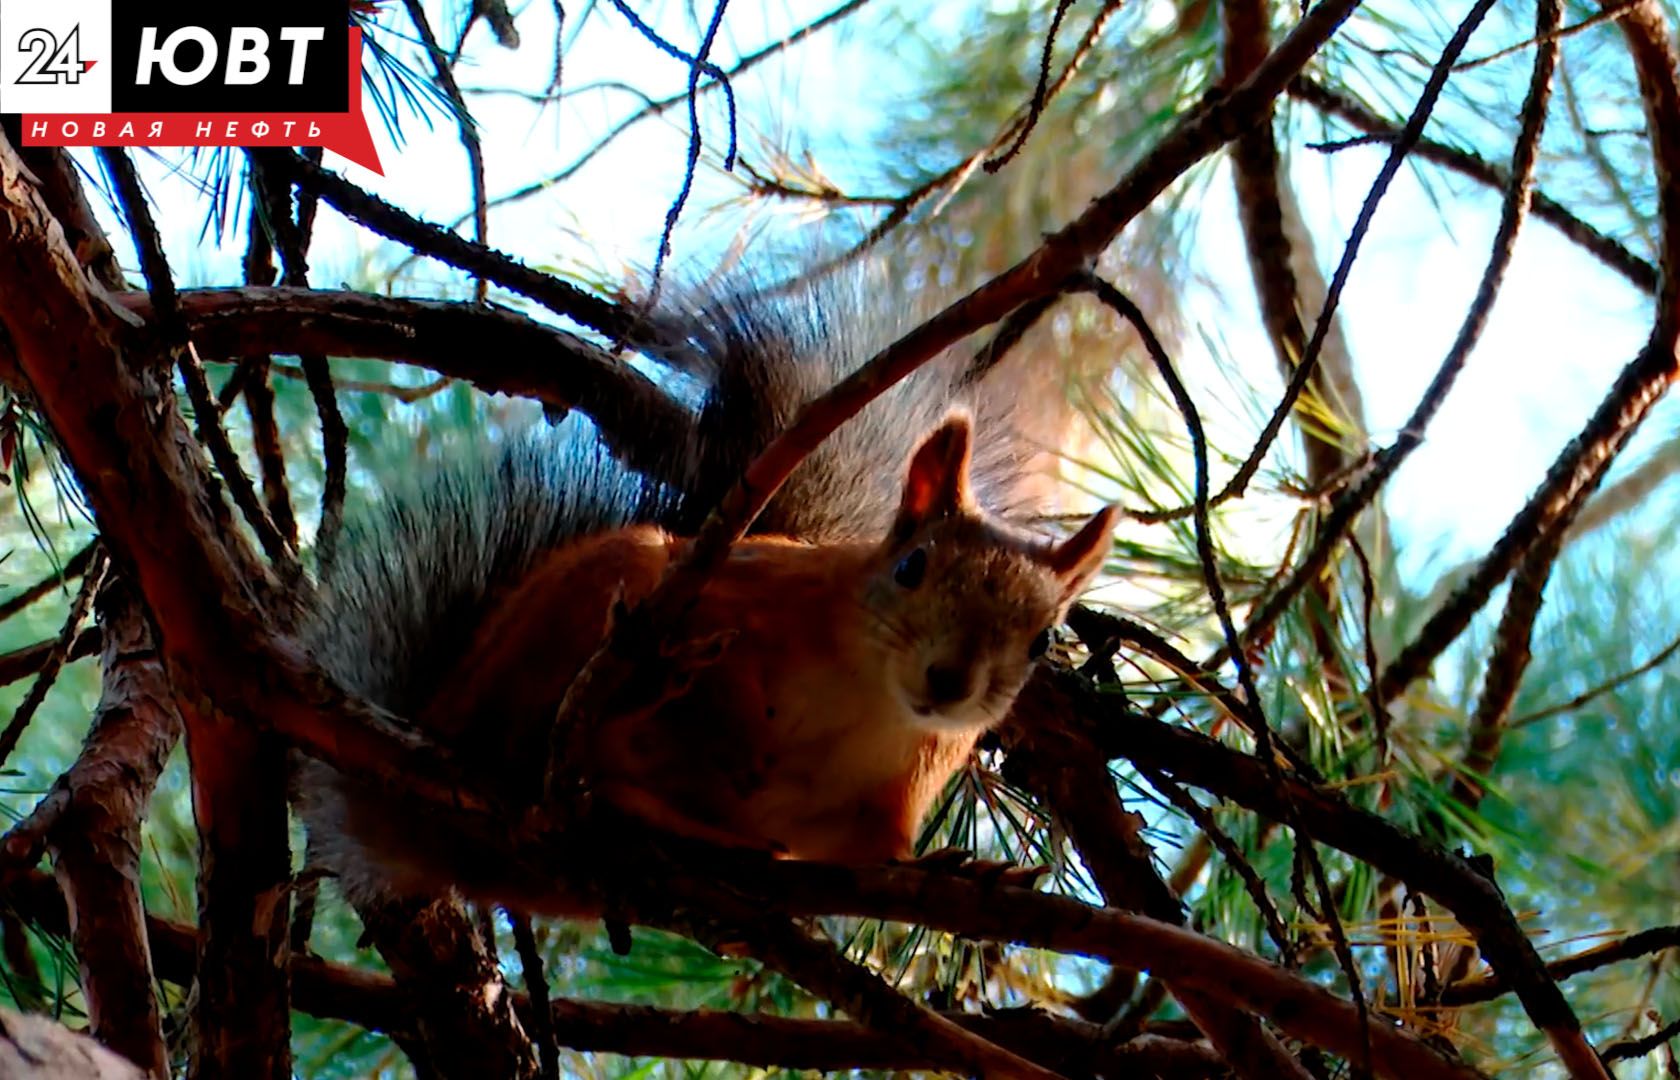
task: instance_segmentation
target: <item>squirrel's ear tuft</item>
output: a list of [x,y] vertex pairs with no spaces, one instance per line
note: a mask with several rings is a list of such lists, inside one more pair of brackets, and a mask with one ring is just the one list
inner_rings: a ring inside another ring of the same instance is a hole
[[969,474],[972,440],[971,421],[967,412],[954,412],[918,447],[911,459],[899,512],[899,530],[907,533],[923,522],[971,509],[973,505],[969,487]]
[[1111,504],[1099,511],[1074,535],[1055,547],[1050,554],[1049,563],[1052,569],[1074,589],[1082,587],[1101,567],[1111,549],[1111,532],[1120,508]]

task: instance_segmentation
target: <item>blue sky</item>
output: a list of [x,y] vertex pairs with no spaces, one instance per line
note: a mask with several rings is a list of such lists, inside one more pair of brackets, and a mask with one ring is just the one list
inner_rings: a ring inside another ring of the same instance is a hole
[[[1402,570],[1424,576],[1485,550],[1644,339],[1650,301],[1543,225],[1531,222],[1483,341],[1424,443],[1390,485],[1386,505],[1404,543]],[[1498,193],[1455,178],[1443,181],[1456,197],[1436,204],[1406,169],[1384,202],[1344,296],[1343,315],[1374,435],[1386,442],[1406,416],[1449,345],[1484,266],[1498,211]],[[529,261],[612,281],[650,263],[666,209],[675,192],[686,145],[686,116],[680,107],[634,129],[566,185],[492,215],[491,242]],[[774,137],[787,131],[822,140],[819,162],[839,178],[866,159],[870,135],[885,104],[913,77],[879,62],[866,32],[828,30],[736,83],[743,110]],[[558,169],[637,104],[629,93],[607,87],[542,111],[514,97],[477,97],[493,196]],[[1192,314],[1221,331],[1234,361],[1263,386],[1277,386],[1271,351],[1258,332],[1242,241],[1234,229],[1229,185],[1222,174],[1210,185],[1192,249],[1204,283],[1187,300]],[[400,150],[374,125],[387,175],[382,179],[329,155],[330,163],[426,219],[449,222],[467,210],[465,158],[450,122],[408,120]],[[608,10],[597,10],[565,62],[565,86],[608,85],[630,71],[643,89],[673,93],[685,86],[686,69],[650,46]],[[1333,263],[1384,150],[1360,148],[1295,162],[1294,175],[1327,266]],[[551,5],[531,2],[517,16],[525,45],[515,52],[499,48],[482,28],[474,30],[459,77],[463,85],[544,88],[551,74],[554,23]],[[241,241],[220,248],[200,242],[198,193],[152,167],[152,188],[168,224],[175,265],[190,280],[235,280]],[[721,64],[829,10],[830,1],[788,0],[776,4],[731,6],[715,56]],[[314,258],[317,284],[353,276],[357,263],[384,245],[324,210]],[[737,189],[704,168],[691,203],[691,218]],[[695,40],[682,5],[664,4],[658,25],[680,43]],[[1671,407],[1652,418],[1629,460],[1676,429]],[[941,5],[924,31],[937,38],[963,5]],[[716,94],[707,107],[708,134],[722,142]],[[1171,12],[1158,2],[1142,11],[1145,19]],[[434,26],[455,23],[430,4]],[[1227,445],[1240,450],[1244,433],[1233,428]],[[1210,357],[1184,356],[1191,370]]]

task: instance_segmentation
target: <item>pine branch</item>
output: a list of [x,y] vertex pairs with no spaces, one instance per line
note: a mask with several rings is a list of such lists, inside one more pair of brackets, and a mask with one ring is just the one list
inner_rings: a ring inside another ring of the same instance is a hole
[[1552,464],[1539,488],[1511,521],[1491,550],[1385,670],[1374,691],[1379,701],[1390,702],[1425,672],[1434,659],[1459,636],[1490,595],[1532,547],[1555,529],[1565,529],[1602,481],[1607,470],[1680,371],[1676,350],[1680,343],[1680,221],[1680,149],[1680,84],[1669,29],[1655,0],[1643,0],[1617,20],[1628,42],[1646,101],[1663,233],[1655,325],[1643,350],[1622,372],[1584,427]]
[[322,200],[358,224],[403,245],[527,297],[614,340],[637,341],[638,322],[636,316],[557,277],[533,269],[496,250],[477,245],[436,226],[416,218],[288,149],[252,149],[248,152],[264,171]]
[[[850,1021],[800,1019],[708,1009],[688,1011],[560,998],[550,1003],[550,1023],[559,1043],[575,1051],[673,1059],[730,1061],[753,1066],[834,1071],[857,1069],[954,1071],[958,1064],[932,1044],[905,1048],[901,1040]],[[1149,1033],[1118,1044],[1105,1039],[1102,1027],[1027,1010],[1010,1010],[994,1014],[950,1013],[947,1018],[990,1041],[1048,1062],[1063,1074],[1210,1076],[1224,1068],[1221,1058],[1205,1045]],[[391,976],[331,963],[310,955],[293,959],[293,1007],[312,1016],[339,1020],[405,1040],[414,1037],[414,1014],[406,995]],[[158,977],[179,985],[191,984],[194,928],[148,915],[147,928]],[[68,933],[64,904],[52,879],[34,873],[16,883],[5,895],[29,920],[50,934]],[[514,1009],[528,1016],[529,998],[514,992]]]
[[[596,422],[608,447],[630,466],[663,477],[673,456],[668,448],[680,442],[690,423],[690,414],[645,375],[585,340],[506,309],[456,302],[383,297],[358,292],[285,288],[185,290],[179,298],[184,319],[204,355],[239,356],[268,352],[390,359],[422,365],[449,377],[469,381],[485,392],[531,397],[557,410],[579,409]],[[144,317],[151,311],[144,296],[121,297],[123,305]]]

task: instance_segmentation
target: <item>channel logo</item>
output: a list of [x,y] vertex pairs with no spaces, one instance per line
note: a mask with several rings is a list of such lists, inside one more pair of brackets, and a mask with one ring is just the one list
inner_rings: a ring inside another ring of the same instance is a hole
[[381,169],[361,107],[360,29],[350,24],[348,0],[291,0],[259,6],[184,0],[163,4],[138,4],[122,0],[0,0],[0,112],[22,115],[25,145],[207,146],[211,145],[322,146],[377,172]]

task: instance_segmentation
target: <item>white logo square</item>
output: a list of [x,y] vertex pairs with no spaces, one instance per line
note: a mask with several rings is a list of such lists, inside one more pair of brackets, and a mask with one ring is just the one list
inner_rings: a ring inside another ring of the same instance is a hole
[[112,112],[113,46],[111,0],[0,0],[0,113],[67,114],[102,114]]

